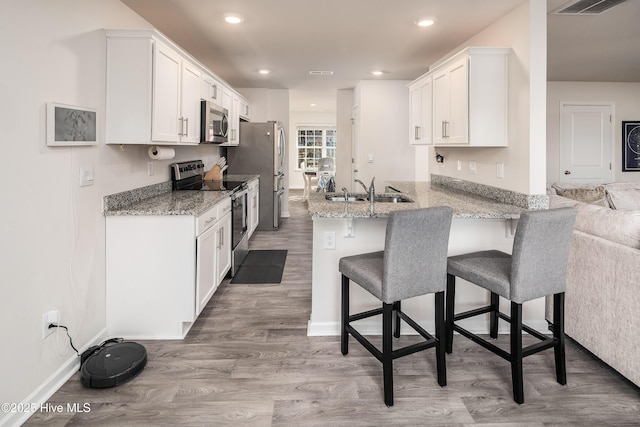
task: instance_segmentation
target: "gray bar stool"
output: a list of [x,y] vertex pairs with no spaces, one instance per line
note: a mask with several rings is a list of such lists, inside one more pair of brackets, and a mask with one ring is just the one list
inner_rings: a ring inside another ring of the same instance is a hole
[[[347,355],[349,334],[357,340],[383,364],[384,400],[387,406],[393,406],[393,359],[436,346],[437,374],[439,386],[446,386],[445,348],[444,341],[445,328],[444,319],[444,293],[446,285],[447,251],[453,209],[446,207],[433,208],[391,212],[387,222],[384,251],[363,254],[340,258],[339,269],[342,275],[341,334],[341,350],[343,355]],[[401,300],[435,292],[435,338],[413,320],[401,311]],[[349,285],[351,279],[382,302],[383,307],[353,315],[349,315]],[[350,323],[382,313],[382,352],[361,335]],[[400,318],[407,323],[426,340],[393,351],[392,333],[396,338],[400,338]],[[395,319],[395,330],[392,325]]]
[[[554,351],[557,382],[566,385],[564,321],[564,296],[568,258],[576,214],[575,208],[556,209],[524,212],[519,219],[511,255],[495,250],[483,251],[448,257],[446,338],[447,352],[452,353],[453,331],[457,332],[505,359],[511,363],[514,400],[521,405],[524,401],[522,358],[552,347]],[[522,323],[522,303],[548,295],[554,295],[553,337],[546,336]],[[459,326],[455,321],[490,312],[490,337],[497,338],[498,318],[510,322],[510,353]],[[491,294],[490,305],[458,314],[454,314],[455,284],[456,276],[489,290]],[[499,312],[499,295],[511,301],[511,317]],[[522,330],[541,340],[541,342],[522,348]]]

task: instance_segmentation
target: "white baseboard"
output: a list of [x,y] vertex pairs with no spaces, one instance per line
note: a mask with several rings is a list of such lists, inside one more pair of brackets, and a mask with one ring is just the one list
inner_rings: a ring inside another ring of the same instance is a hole
[[[80,364],[80,358],[74,355],[64,363],[26,398],[17,406],[22,407],[32,407],[39,408],[79,370]],[[25,422],[34,412],[12,412],[4,418],[0,419],[0,427],[19,426]],[[93,345],[97,345],[106,339],[106,327],[93,337],[84,347],[79,350],[80,354]]]

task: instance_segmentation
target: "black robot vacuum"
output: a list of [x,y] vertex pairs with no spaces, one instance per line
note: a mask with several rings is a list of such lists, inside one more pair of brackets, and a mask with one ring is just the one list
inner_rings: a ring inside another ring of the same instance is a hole
[[145,347],[135,342],[124,342],[120,339],[112,339],[104,342],[99,346],[92,347],[85,351],[81,356],[81,382],[85,387],[92,388],[107,388],[117,386],[130,380],[136,376],[143,370],[146,365],[147,359],[147,353]]

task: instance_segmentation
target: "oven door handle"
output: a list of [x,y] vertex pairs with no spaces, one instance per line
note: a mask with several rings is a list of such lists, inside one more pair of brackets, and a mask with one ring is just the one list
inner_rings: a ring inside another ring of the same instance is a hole
[[243,196],[243,195],[248,194],[248,189],[243,189],[232,194],[231,199],[234,200],[238,199]]

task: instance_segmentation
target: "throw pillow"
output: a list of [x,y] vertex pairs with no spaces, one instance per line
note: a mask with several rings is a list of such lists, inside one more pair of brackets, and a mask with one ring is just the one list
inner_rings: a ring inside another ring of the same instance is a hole
[[606,194],[609,204],[612,209],[621,210],[640,210],[640,189],[638,188],[615,189],[611,188],[607,188]]
[[608,207],[609,205],[606,198],[604,186],[601,185],[589,188],[575,188],[561,189],[555,188],[558,195],[581,202],[601,206]]

